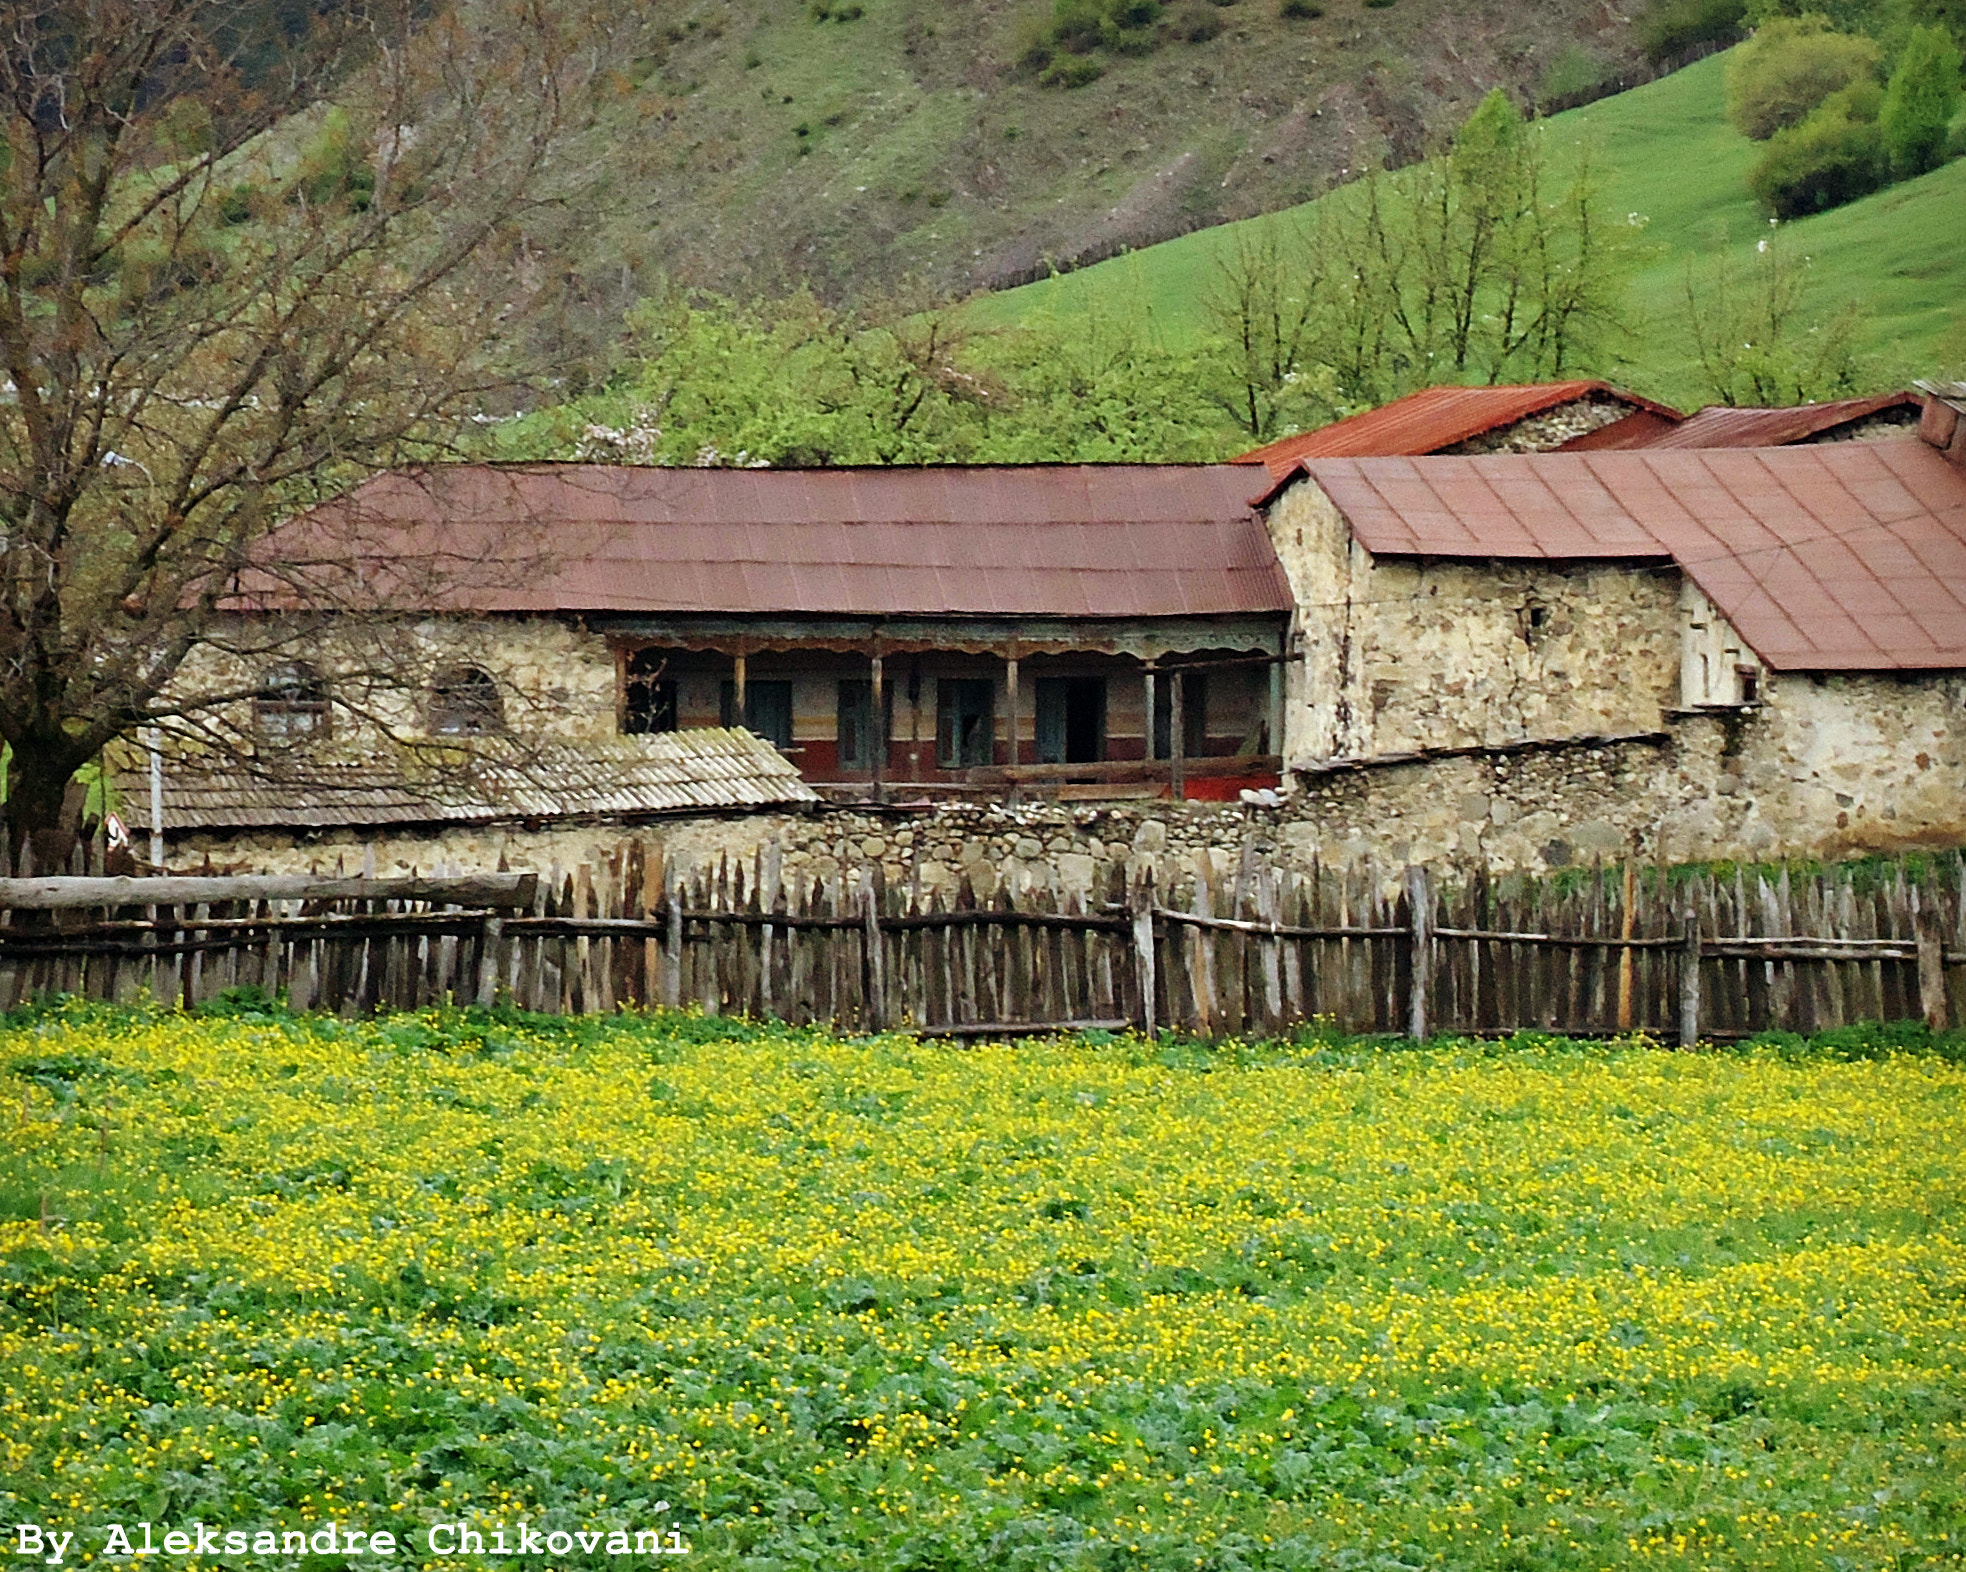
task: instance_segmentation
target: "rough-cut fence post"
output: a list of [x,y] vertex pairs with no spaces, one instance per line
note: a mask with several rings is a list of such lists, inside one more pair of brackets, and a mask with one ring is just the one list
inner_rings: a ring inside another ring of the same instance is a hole
[[475,1002],[479,1008],[490,1008],[496,1003],[502,950],[503,920],[492,916],[484,924]]
[[886,997],[886,960],[883,936],[879,921],[879,891],[871,869],[862,872],[860,893],[863,912],[863,982],[864,1012],[869,1028],[876,1031],[884,1030],[887,1024]]
[[1919,906],[1916,916],[1917,970],[1920,1010],[1928,1028],[1935,1032],[1945,1031],[1948,1023],[1948,1004],[1946,990],[1943,948],[1943,913],[1935,898],[1929,898]]
[[683,929],[684,922],[680,880],[673,867],[668,874],[667,928],[666,932],[662,992],[662,1004],[669,1009],[679,1008],[681,1003]]
[[1697,1044],[1699,1027],[1701,942],[1698,912],[1690,908],[1684,915],[1679,985],[1679,1019],[1678,1042],[1681,1048],[1690,1048]]
[[1133,888],[1131,904],[1136,973],[1141,1002],[1142,1032],[1151,1038],[1156,1031],[1155,1008],[1156,989],[1154,915],[1155,894],[1153,872],[1150,868],[1144,870]]
[[1433,971],[1434,945],[1432,934],[1434,911],[1430,876],[1424,867],[1409,867],[1406,878],[1411,928],[1411,958],[1408,1009],[1408,1035],[1417,1042],[1424,1040],[1427,1034],[1427,1004]]
[[[1634,951],[1627,945],[1619,954],[1616,1025],[1619,1033],[1630,1033],[1633,1023]],[[1635,929],[1636,881],[1634,860],[1628,855],[1623,867],[1620,938],[1626,942],[1632,939]]]

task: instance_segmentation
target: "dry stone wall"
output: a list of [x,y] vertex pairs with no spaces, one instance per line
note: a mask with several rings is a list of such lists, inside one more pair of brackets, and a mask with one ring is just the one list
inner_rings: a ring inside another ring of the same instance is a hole
[[1864,852],[1966,845],[1966,676],[1774,678],[1768,703],[1752,709],[1677,716],[1650,731],[1597,741],[1548,740],[1298,773],[1280,805],[1131,802],[953,804],[917,809],[824,806],[807,811],[528,830],[519,826],[478,826],[368,840],[350,832],[184,840],[171,848],[174,867],[214,864],[272,871],[457,869],[601,866],[629,835],[660,845],[670,866],[685,870],[773,859],[788,878],[838,880],[877,866],[887,881],[953,894],[965,878],[980,893],[1047,882],[1090,896],[1104,891],[1115,873],[1154,868],[1163,889],[1185,892],[1199,871],[1217,886],[1251,866],[1371,863],[1392,874],[1409,863],[1454,863],[1534,873],[1635,854],[1661,860],[1836,858]]
[[1443,454],[1519,453],[1553,451],[1565,443],[1623,419],[1638,407],[1602,390],[1439,450]]

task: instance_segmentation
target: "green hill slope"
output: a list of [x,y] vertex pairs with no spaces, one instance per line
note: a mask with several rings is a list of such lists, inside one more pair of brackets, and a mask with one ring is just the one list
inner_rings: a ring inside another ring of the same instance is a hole
[[[1645,223],[1647,259],[1633,280],[1634,339],[1620,362],[1595,369],[1668,400],[1697,404],[1701,396],[1676,323],[1688,270],[1727,255],[1745,255],[1769,230],[1743,185],[1756,151],[1723,118],[1722,57],[1716,56],[1654,83],[1556,117],[1547,123],[1555,136],[1590,142],[1604,177],[1604,211],[1615,216],[1635,215]],[[1786,227],[1785,244],[1809,260],[1810,301],[1823,311],[1853,300],[1868,311],[1861,342],[1883,384],[1966,358],[1960,337],[1966,270],[1966,160],[1957,160],[1930,175]],[[1029,323],[1051,314],[1146,307],[1169,342],[1184,343],[1204,325],[1201,303],[1236,230],[1224,225],[973,303],[976,320],[989,324]],[[1299,210],[1291,209],[1249,223],[1290,223]]]
[[1636,54],[1627,20],[1598,0],[1541,0],[1532,7],[1495,0],[1329,0],[1317,18],[1285,19],[1276,0],[1166,0],[1159,20],[1132,39],[1139,56],[1102,50],[1083,58],[1103,74],[1075,90],[1043,85],[1026,56],[1053,16],[1053,0],[760,0],[660,0],[619,44],[620,98],[591,143],[609,193],[605,206],[573,215],[568,249],[597,308],[647,290],[658,274],[741,292],[804,281],[837,298],[912,283],[939,297],[1021,281],[1047,270],[1315,196],[1364,162],[1409,157],[1498,83],[1519,92],[1630,64]]

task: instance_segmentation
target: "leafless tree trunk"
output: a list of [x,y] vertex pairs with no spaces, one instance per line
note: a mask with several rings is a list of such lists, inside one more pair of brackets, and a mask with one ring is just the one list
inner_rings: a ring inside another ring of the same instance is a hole
[[499,349],[526,304],[496,261],[521,244],[528,211],[572,176],[560,163],[566,134],[608,52],[597,18],[539,0],[485,0],[434,13],[407,0],[307,10],[313,29],[300,39],[266,34],[263,7],[200,0],[20,0],[0,21],[0,368],[10,386],[0,408],[0,736],[12,750],[8,817],[14,834],[56,854],[75,832],[70,781],[80,765],[146,723],[220,739],[209,717],[244,698],[236,675],[202,689],[191,656],[216,642],[244,655],[273,654],[306,634],[293,620],[241,619],[224,609],[249,567],[302,578],[322,565],[266,563],[259,548],[283,513],[405,458],[434,453],[516,373]]

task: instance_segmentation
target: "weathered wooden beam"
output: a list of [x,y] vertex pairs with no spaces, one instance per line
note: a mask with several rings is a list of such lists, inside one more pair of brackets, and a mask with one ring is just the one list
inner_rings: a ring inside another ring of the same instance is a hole
[[[1110,783],[1170,780],[1174,760],[1160,759],[1021,765],[1013,768],[1002,765],[972,768],[967,775],[968,784],[976,785],[1068,781]],[[1189,757],[1181,761],[1184,777],[1195,778],[1250,774],[1281,774],[1282,759],[1273,754]]]
[[[1315,939],[1376,938],[1396,938],[1408,936],[1410,929],[1400,926],[1370,926],[1348,925],[1302,926],[1216,917],[1156,906],[1152,915],[1168,923],[1194,927],[1248,933],[1269,937]],[[1436,937],[1445,930],[1435,930]]]
[[276,875],[125,877],[0,878],[0,910],[57,910],[96,907],[173,906],[226,901],[382,899],[406,900],[479,907],[513,908],[531,904],[538,877],[529,872],[441,878],[328,878]]

